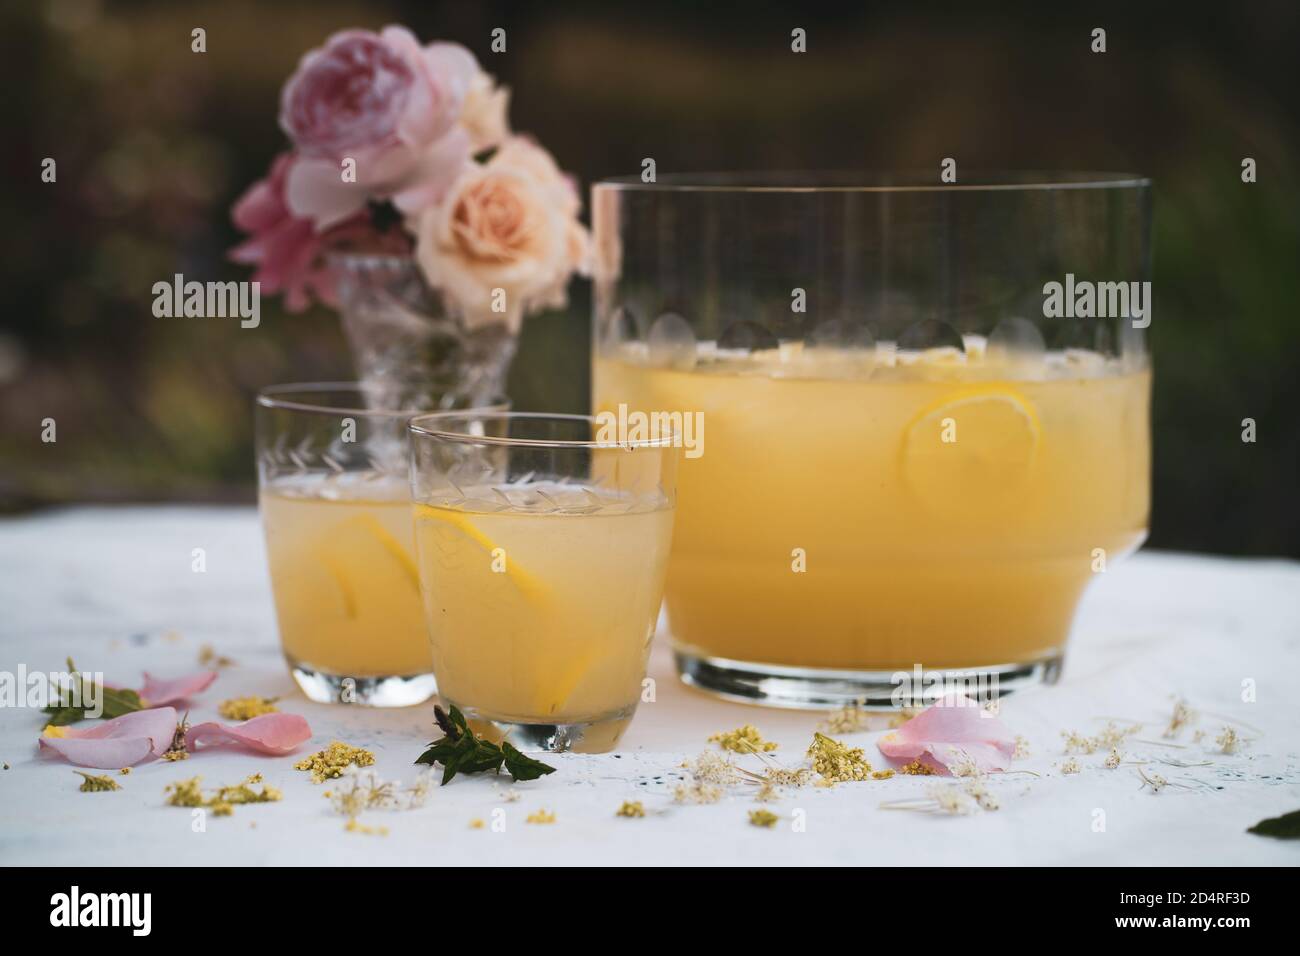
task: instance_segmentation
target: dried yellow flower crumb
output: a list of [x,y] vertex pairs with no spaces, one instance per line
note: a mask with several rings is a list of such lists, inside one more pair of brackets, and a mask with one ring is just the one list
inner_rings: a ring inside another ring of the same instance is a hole
[[970,797],[957,786],[948,786],[938,785],[931,788],[930,795],[935,801],[940,812],[956,815],[962,815],[972,813],[974,808]]
[[1029,742],[1024,736],[1018,735],[1014,738],[1014,747],[1012,759],[1023,759],[1029,756],[1030,752]]
[[389,832],[388,828],[384,826],[369,826],[361,823],[355,818],[350,818],[345,825],[345,831],[367,835],[387,836]]
[[211,644],[204,644],[199,648],[198,662],[201,667],[212,669],[221,669],[231,666],[235,663],[231,658],[217,654]]
[[525,822],[531,824],[552,824],[556,822],[556,814],[544,809],[540,809],[528,815]]
[[863,708],[864,701],[860,700],[829,712],[819,726],[829,734],[843,734],[857,732],[868,729],[870,713]]
[[760,827],[773,828],[778,821],[779,817],[771,811],[764,809],[748,810],[748,820],[751,825]]
[[1150,786],[1152,790],[1153,794],[1157,794],[1168,785],[1168,781],[1163,777],[1158,774],[1153,773],[1149,776],[1140,768],[1138,768],[1138,774],[1144,782],[1144,786]]
[[624,801],[616,812],[616,816],[630,818],[644,818],[647,814],[641,801]]
[[169,750],[162,755],[162,759],[169,762],[173,762],[188,759],[189,753],[183,750]]
[[816,731],[806,755],[812,760],[812,769],[828,784],[865,780],[870,779],[872,769],[861,748],[849,748],[845,744]]
[[313,783],[322,783],[326,778],[338,778],[348,766],[366,767],[375,764],[374,755],[370,751],[335,740],[327,748],[299,761],[294,766],[295,770],[310,771]]
[[1234,754],[1238,752],[1242,744],[1242,740],[1235,729],[1229,726],[1225,726],[1220,734],[1216,737],[1215,741],[1221,752],[1228,755]]
[[973,760],[969,758],[963,758],[955,763],[950,769],[951,774],[955,777],[967,778],[970,777],[978,777],[981,773]]
[[674,790],[674,801],[680,804],[709,804],[718,802],[722,797],[724,792],[721,786],[699,780],[688,784],[679,784]]
[[221,701],[218,707],[219,714],[226,719],[236,721],[246,721],[258,716],[279,712],[275,705],[278,698],[265,698],[258,696],[239,697]]
[[475,818],[469,821],[469,828],[478,830],[479,829],[484,829],[486,825],[485,821],[480,818]]
[[1075,753],[1092,754],[1097,748],[1097,743],[1093,738],[1087,737],[1073,730],[1060,732],[1065,740],[1065,750],[1066,754]]
[[708,738],[708,742],[717,742],[723,750],[744,753],[771,752],[777,749],[778,745],[773,742],[764,740],[761,734],[753,724],[747,724],[743,726],[730,731],[715,733]]
[[1109,721],[1096,738],[1098,749],[1115,748],[1129,736],[1141,730],[1141,724],[1135,724],[1125,728],[1118,727],[1114,722]]
[[1121,764],[1122,756],[1118,749],[1113,748],[1103,762],[1104,766],[1109,769],[1115,769]]
[[84,778],[79,788],[80,792],[104,792],[121,790],[120,786],[108,776],[91,775],[80,771],[73,771]]
[[262,775],[256,772],[237,785],[219,787],[213,796],[206,798],[201,787],[201,776],[180,780],[166,786],[164,790],[167,805],[181,807],[209,807],[215,816],[230,816],[234,805],[274,802],[282,800],[282,792],[269,785],[263,785],[260,791],[253,789],[254,784],[262,783]]
[[884,769],[886,770],[873,771],[872,775],[872,779],[878,780],[882,780],[891,778],[895,775],[895,771],[891,769]]
[[130,767],[124,767],[119,770],[119,774],[123,776],[131,774],[132,768]]
[[807,784],[813,772],[805,768],[788,769],[779,767],[768,767],[764,774],[765,782],[778,786],[802,787]]
[[704,751],[693,761],[687,761],[682,766],[688,769],[696,782],[724,786],[739,782],[740,774],[730,760],[713,751]]
[[1065,740],[1065,753],[1090,755],[1100,750],[1114,749],[1128,737],[1142,728],[1139,723],[1126,727],[1120,727],[1110,720],[1096,736],[1086,736],[1074,731],[1062,731],[1062,736]]
[[754,796],[754,801],[760,803],[775,802],[780,799],[780,790],[772,781],[764,779],[760,784],[758,790]]
[[166,800],[167,805],[181,807],[199,807],[204,805],[205,801],[201,791],[201,777],[197,776],[189,779],[178,781],[165,787],[164,793],[169,795]]
[[922,712],[922,708],[916,707],[901,707],[897,713],[891,716],[888,725],[890,729],[896,729],[915,717]]
[[908,763],[898,768],[897,773],[905,775],[926,776],[935,775],[935,770],[918,759],[914,759]]
[[1185,699],[1179,698],[1176,702],[1168,725],[1163,733],[1164,738],[1176,737],[1183,727],[1195,722],[1197,716]]
[[981,779],[969,780],[965,785],[965,790],[968,795],[975,799],[982,810],[991,811],[1000,809],[1000,802]]
[[1081,767],[1079,761],[1073,757],[1061,764],[1061,770],[1063,774],[1076,774],[1081,771]]

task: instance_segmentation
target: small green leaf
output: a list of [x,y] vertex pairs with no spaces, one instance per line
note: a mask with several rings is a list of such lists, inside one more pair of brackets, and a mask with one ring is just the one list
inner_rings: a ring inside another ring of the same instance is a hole
[[500,773],[503,764],[514,781],[529,780],[554,772],[554,768],[526,756],[506,741],[499,745],[479,737],[471,730],[465,717],[456,707],[451,706],[448,713],[435,706],[435,720],[446,736],[429,744],[428,749],[416,759],[415,763],[430,765],[441,763],[444,769],[441,785],[445,785],[459,774]]
[[[72,660],[67,660],[69,671],[78,682],[77,694],[73,694],[69,687],[67,695],[61,694],[57,702],[43,709],[43,713],[50,716],[46,723],[55,726],[65,726],[87,718],[98,717],[104,719],[111,719],[144,709],[144,703],[137,692],[129,689],[105,687],[101,684],[90,684],[75,669]],[[100,706],[98,714],[90,714],[90,690],[95,690]],[[73,700],[80,700],[78,704],[73,704]]]
[[518,781],[531,780],[555,772],[555,768],[522,753],[506,740],[502,742],[501,749],[504,755],[504,763],[513,780]]
[[1300,839],[1300,809],[1277,817],[1265,819],[1249,828],[1247,832],[1280,839]]

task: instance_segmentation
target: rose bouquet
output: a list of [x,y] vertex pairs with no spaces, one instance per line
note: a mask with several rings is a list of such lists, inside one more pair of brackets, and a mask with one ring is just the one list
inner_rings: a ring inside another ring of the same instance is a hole
[[[590,239],[578,219],[581,204],[576,186],[537,142],[511,132],[507,116],[509,95],[463,46],[440,41],[424,46],[404,27],[390,26],[378,32],[345,29],[305,55],[281,92],[279,123],[293,145],[274,159],[265,178],[253,184],[233,206],[233,222],[249,236],[229,253],[233,261],[254,266],[263,291],[283,294],[287,309],[298,312],[317,300],[347,313],[339,288],[347,257],[405,257],[434,306],[433,324],[453,324],[462,337],[487,327],[500,327],[511,344],[524,315],[565,304],[567,283],[575,271],[586,272]],[[399,293],[392,298],[410,328],[411,296]],[[370,335],[392,345],[393,334]],[[359,335],[348,329],[355,348]]]

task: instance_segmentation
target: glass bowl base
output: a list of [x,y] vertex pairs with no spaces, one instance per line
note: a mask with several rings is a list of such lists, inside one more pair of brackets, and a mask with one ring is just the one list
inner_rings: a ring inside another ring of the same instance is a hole
[[437,694],[437,684],[433,673],[405,675],[358,677],[330,674],[287,658],[291,674],[297,685],[310,700],[317,703],[358,705],[379,708],[396,708],[414,706],[429,700]]
[[635,705],[623,711],[604,717],[573,723],[546,723],[496,717],[442,697],[443,706],[454,705],[462,712],[475,732],[497,742],[506,739],[521,752],[548,752],[604,753],[613,749],[630,723],[635,711]]
[[1062,653],[1031,662],[980,666],[967,669],[851,670],[794,667],[732,660],[701,654],[680,646],[673,650],[679,677],[687,685],[728,700],[790,709],[826,709],[858,705],[869,709],[925,706],[950,691],[959,691],[983,703],[1033,685],[1054,683],[1060,678],[1064,657]]

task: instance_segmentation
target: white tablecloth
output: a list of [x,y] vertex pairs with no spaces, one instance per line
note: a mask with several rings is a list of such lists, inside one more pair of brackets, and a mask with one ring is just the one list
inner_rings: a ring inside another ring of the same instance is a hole
[[[718,864],[1296,864],[1300,845],[1246,834],[1256,820],[1300,808],[1300,714],[1294,690],[1300,671],[1300,564],[1143,553],[1101,575],[1083,602],[1062,683],[1011,696],[1003,702],[1003,721],[1030,742],[1030,756],[990,784],[1002,809],[955,816],[884,810],[880,803],[926,793],[936,780],[912,777],[793,791],[771,808],[781,819],[772,830],[748,825],[751,791],[739,791],[714,805],[682,806],[672,801],[682,762],[705,749],[708,734],[750,722],[781,745],[775,756],[796,765],[821,715],[722,703],[680,686],[662,639],[651,660],[658,700],[642,706],[617,754],[556,756],[557,774],[518,786],[519,800],[506,800],[509,784],[469,777],[437,790],[421,809],[368,813],[362,823],[389,828],[387,836],[347,832],[317,787],[287,759],[212,751],[178,762],[139,765],[114,793],[82,793],[69,764],[37,755],[41,716],[26,707],[0,709],[0,837],[0,862],[7,864]],[[253,694],[282,697],[281,708],[307,716],[315,735],[303,754],[336,738],[374,750],[381,777],[411,782],[414,759],[433,736],[432,705],[391,712],[310,704],[295,691],[279,655],[259,527],[252,508],[80,508],[0,522],[0,671],[61,669],[65,657],[130,687],[145,669],[167,677],[193,671],[204,643],[237,661],[193,705],[191,720],[213,719],[220,699]],[[1172,783],[1158,794],[1142,789],[1136,765],[1105,769],[1100,754],[1078,757],[1083,772],[1063,775],[1062,730],[1096,733],[1107,715],[1150,723],[1138,737],[1157,741],[1178,695],[1202,714],[1200,744],[1183,731],[1179,748],[1130,743],[1125,754]],[[207,785],[230,784],[257,770],[284,792],[283,802],[242,807],[194,833],[189,812],[163,805],[164,784],[200,773]],[[1217,753],[1214,740],[1225,722],[1235,722],[1253,741],[1236,756]],[[643,819],[617,818],[614,811],[626,799],[641,800],[651,815]],[[876,732],[846,737],[876,762]],[[525,817],[542,807],[557,814],[551,825],[526,824]],[[206,550],[206,573],[191,571],[191,549]],[[504,821],[504,830],[470,828],[474,818]],[[1242,702],[1246,680],[1254,681],[1256,702]],[[1210,765],[1179,768],[1161,760]]]

